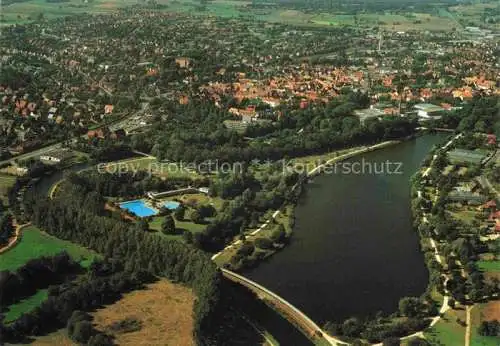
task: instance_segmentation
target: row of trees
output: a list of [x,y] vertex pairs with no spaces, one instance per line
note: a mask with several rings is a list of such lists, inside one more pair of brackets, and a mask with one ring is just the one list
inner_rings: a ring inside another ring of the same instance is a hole
[[[330,151],[347,146],[370,143],[387,139],[401,138],[412,134],[417,125],[416,121],[398,117],[388,117],[382,120],[372,119],[362,124],[357,117],[352,115],[352,110],[366,107],[366,94],[350,93],[338,97],[326,104],[316,103],[305,109],[298,109],[294,103],[277,107],[271,111],[274,122],[270,125],[250,125],[243,135],[223,126],[224,120],[232,119],[231,115],[223,109],[216,107],[211,100],[195,99],[186,106],[171,101],[163,102],[162,107],[169,115],[167,121],[159,117],[155,120],[150,136],[140,135],[132,137],[131,142],[132,147],[141,150],[149,150],[155,157],[175,161],[202,162],[206,160],[218,160],[218,162],[249,162],[255,159],[277,160],[287,156],[292,157],[314,154]],[[254,137],[251,142],[246,137]]]
[[11,214],[3,207],[1,200],[0,201],[0,247],[8,243],[9,239],[10,239],[14,232],[13,218]]
[[85,276],[78,280],[62,285],[49,287],[48,298],[38,307],[23,315],[15,321],[7,325],[0,323],[0,343],[15,343],[24,342],[27,336],[50,332],[68,325],[68,335],[80,344],[97,345],[113,345],[112,340],[108,337],[90,327],[91,325],[75,324],[74,312],[78,310],[89,311],[103,305],[112,303],[121,298],[122,293],[141,288],[144,283],[152,282],[155,278],[150,274],[142,270],[129,271],[120,262],[113,260],[96,260],[92,264]]
[[434,122],[437,127],[444,127],[455,128],[461,132],[478,132],[495,134],[500,138],[500,119],[498,116],[498,110],[500,103],[500,97],[495,95],[489,96],[477,95],[469,102],[464,104],[462,108],[454,112],[445,115],[440,119]]
[[430,321],[429,319],[414,318],[406,318],[392,319],[389,317],[377,316],[375,319],[363,320],[353,317],[348,319],[341,323],[336,323],[328,322],[325,326],[326,330],[333,334],[357,339],[361,338],[367,340],[372,343],[376,343],[386,339],[405,336],[417,331],[425,328],[429,325]]
[[82,269],[78,263],[74,261],[65,251],[52,257],[43,257],[31,260],[13,272],[9,271],[0,271],[0,288],[2,305],[8,306],[23,299],[33,294],[39,289],[47,288],[49,285],[53,285],[65,280],[70,275],[80,272]]

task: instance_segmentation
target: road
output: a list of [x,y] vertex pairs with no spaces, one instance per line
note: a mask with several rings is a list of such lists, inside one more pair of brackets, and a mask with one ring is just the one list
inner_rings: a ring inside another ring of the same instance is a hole
[[30,158],[37,157],[43,154],[53,150],[61,148],[63,142],[60,142],[55,144],[44,147],[24,154],[18,155],[12,158],[6,160],[0,161],[0,165],[11,163],[15,160],[25,160]]
[[15,219],[13,222],[13,227],[14,225],[15,229],[14,237],[11,239],[9,241],[4,247],[0,248],[0,254],[1,254],[7,251],[16,245],[21,235],[22,231],[22,229],[30,225],[30,223],[22,224],[24,225],[19,225]]
[[473,308],[473,306],[467,306],[466,309],[466,323],[465,342],[465,346],[470,346],[471,325],[471,311]]

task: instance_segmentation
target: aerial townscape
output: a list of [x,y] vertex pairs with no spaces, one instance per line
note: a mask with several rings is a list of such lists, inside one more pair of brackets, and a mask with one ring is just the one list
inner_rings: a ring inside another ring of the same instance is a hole
[[0,6],[0,345],[170,345],[174,346],[259,345],[499,346],[500,342],[500,6],[499,0],[7,0]]

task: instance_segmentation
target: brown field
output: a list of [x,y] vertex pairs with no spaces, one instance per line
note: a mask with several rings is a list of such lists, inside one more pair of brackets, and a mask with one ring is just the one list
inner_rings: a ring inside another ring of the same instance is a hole
[[[148,285],[146,289],[125,294],[123,298],[116,303],[99,310],[92,314],[94,318],[94,323],[97,328],[114,336],[116,344],[123,345],[181,345],[185,346],[194,345],[193,336],[193,321],[192,312],[195,298],[191,290],[177,284],[173,284],[166,280],[162,280],[153,284]],[[137,331],[122,333],[111,331],[109,325],[124,320],[128,318],[134,319],[141,322],[142,328]]]
[[117,4],[112,1],[108,1],[110,2],[104,2],[98,5],[98,7],[106,9],[115,9],[117,8]]
[[495,300],[497,301],[491,301],[484,305],[482,312],[483,318],[483,319],[488,321],[493,320],[500,320],[500,300]]
[[36,337],[36,339],[31,343],[32,345],[41,346],[51,346],[55,345],[60,346],[72,346],[76,345],[73,341],[69,339],[65,332],[65,330],[61,330],[42,336]]
[[489,282],[491,282],[495,279],[496,279],[500,280],[500,272],[485,272],[484,275],[485,279]]

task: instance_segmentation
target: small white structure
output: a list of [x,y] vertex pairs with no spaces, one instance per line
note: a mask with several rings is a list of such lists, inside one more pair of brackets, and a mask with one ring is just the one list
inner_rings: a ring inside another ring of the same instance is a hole
[[437,119],[441,118],[442,114],[445,110],[445,109],[439,106],[427,103],[419,103],[421,104],[417,104],[413,107],[417,110],[417,113],[418,117],[425,119]]

